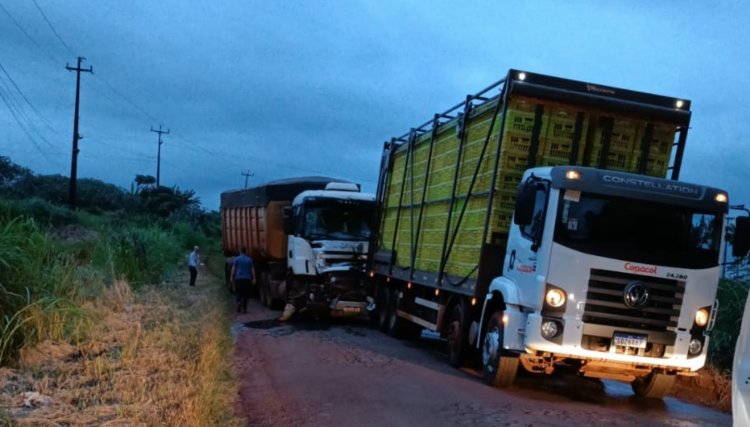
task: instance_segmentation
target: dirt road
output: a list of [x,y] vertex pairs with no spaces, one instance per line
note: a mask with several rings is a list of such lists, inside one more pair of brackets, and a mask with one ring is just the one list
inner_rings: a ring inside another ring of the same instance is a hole
[[669,398],[656,402],[644,402],[633,398],[629,385],[609,381],[603,382],[562,375],[557,377],[520,376],[515,386],[507,390],[493,389],[482,382],[478,372],[454,369],[448,365],[441,342],[424,337],[416,342],[402,341],[386,336],[363,321],[320,321],[298,318],[291,324],[280,324],[274,320],[278,315],[253,301],[248,314],[237,315],[233,328],[236,343],[235,358],[243,383],[236,404],[236,411],[248,419],[248,426],[570,426],[669,426],[678,427],[731,425],[731,416]]

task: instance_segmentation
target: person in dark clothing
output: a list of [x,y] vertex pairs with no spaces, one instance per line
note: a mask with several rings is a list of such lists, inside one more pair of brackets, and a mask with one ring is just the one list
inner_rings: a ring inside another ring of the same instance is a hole
[[243,246],[240,251],[240,255],[234,259],[232,266],[231,276],[234,286],[237,305],[237,312],[247,313],[247,306],[251,291],[251,285],[255,283],[253,260],[246,253],[246,248]]

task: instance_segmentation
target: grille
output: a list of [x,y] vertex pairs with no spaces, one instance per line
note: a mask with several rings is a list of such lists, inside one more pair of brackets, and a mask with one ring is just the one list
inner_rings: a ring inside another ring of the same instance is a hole
[[[676,327],[680,312],[685,286],[685,282],[624,273],[592,269],[583,317],[583,322],[594,324],[658,332],[673,331]],[[627,285],[635,280],[642,283],[649,289],[649,300],[644,306],[636,308],[628,307],[624,301],[624,292]]]

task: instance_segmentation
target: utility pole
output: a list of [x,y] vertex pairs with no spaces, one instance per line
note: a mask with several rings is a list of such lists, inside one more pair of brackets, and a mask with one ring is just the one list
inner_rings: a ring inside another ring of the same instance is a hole
[[158,189],[160,186],[160,159],[161,145],[163,144],[162,137],[161,139],[162,134],[169,134],[170,132],[169,130],[163,131],[160,123],[158,131],[151,127],[152,132],[158,133],[158,148],[157,163],[156,186]]
[[86,69],[81,68],[81,62],[86,59],[79,56],[77,59],[77,67],[73,68],[66,63],[66,69],[70,71],[76,71],[76,88],[75,105],[74,120],[73,141],[71,169],[69,188],[69,203],[70,209],[75,209],[76,205],[77,163],[77,157],[79,152],[78,145],[78,141],[83,138],[79,134],[78,130],[79,114],[80,86],[80,76],[81,72],[88,72],[93,74],[93,66]]
[[245,176],[245,183],[244,188],[247,188],[248,182],[248,178],[255,175],[253,174],[255,173],[251,173],[249,170],[246,172],[241,173],[241,175]]

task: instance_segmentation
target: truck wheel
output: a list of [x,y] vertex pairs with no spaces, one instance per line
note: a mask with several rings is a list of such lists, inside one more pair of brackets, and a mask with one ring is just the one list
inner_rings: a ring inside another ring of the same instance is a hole
[[453,306],[447,327],[447,347],[450,364],[455,367],[460,367],[463,363],[466,351],[467,322],[464,315],[464,311],[462,301]]
[[497,311],[492,314],[484,339],[482,356],[483,368],[483,376],[486,383],[492,386],[504,388],[509,386],[514,382],[518,368],[518,357],[506,353],[503,349],[503,340],[504,326],[502,322],[502,311]]
[[644,377],[637,378],[630,384],[636,396],[643,398],[656,399],[661,399],[668,394],[671,389],[675,379],[675,375],[670,375],[656,372],[652,372]]
[[389,288],[385,287],[381,287],[378,293],[378,300],[377,304],[378,308],[378,326],[381,331],[388,334],[390,323],[389,325],[390,295],[391,293]]

